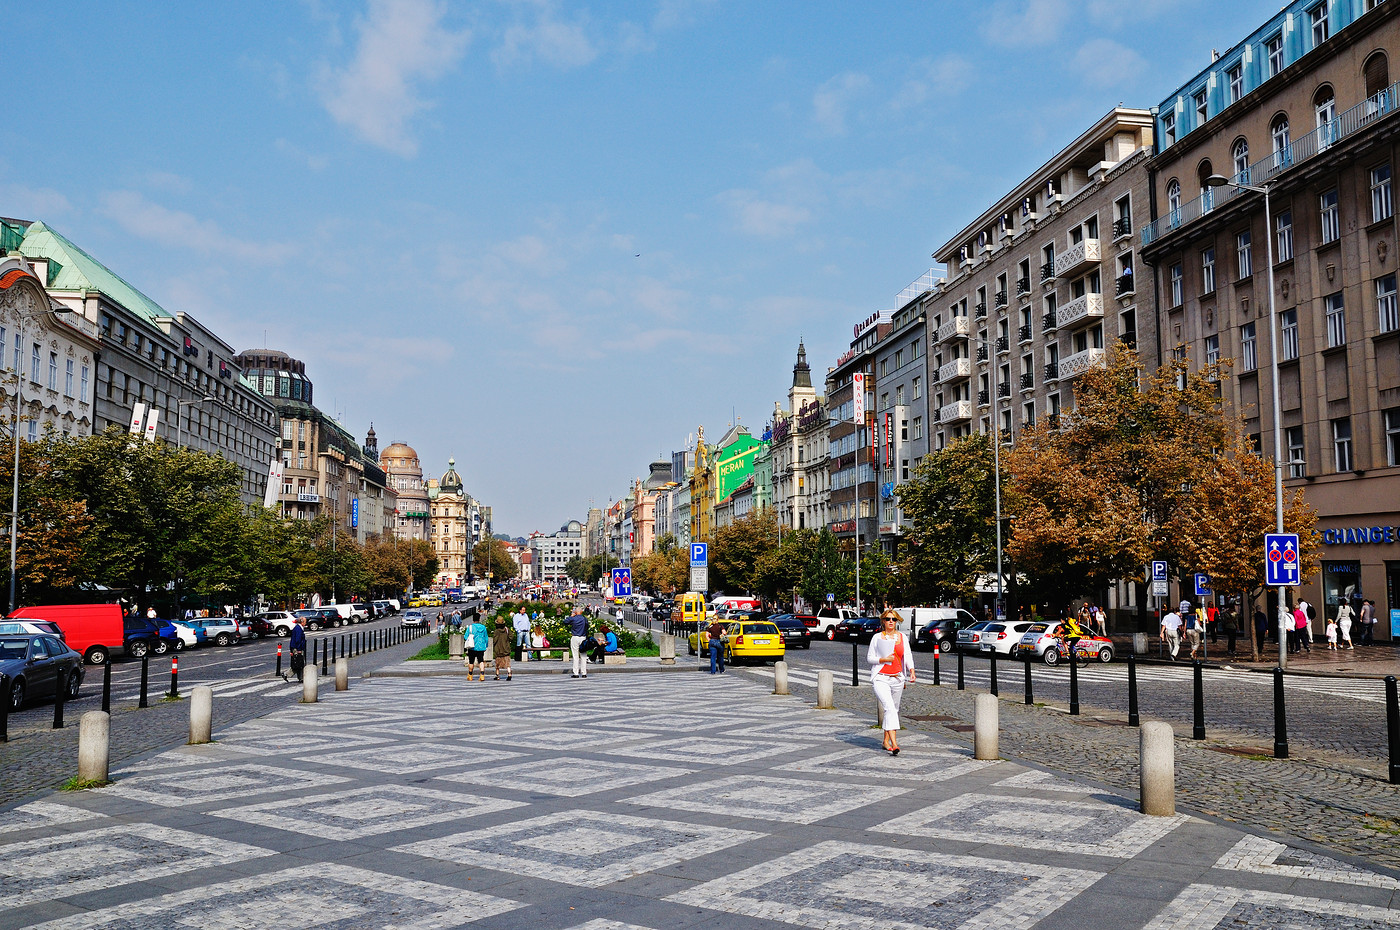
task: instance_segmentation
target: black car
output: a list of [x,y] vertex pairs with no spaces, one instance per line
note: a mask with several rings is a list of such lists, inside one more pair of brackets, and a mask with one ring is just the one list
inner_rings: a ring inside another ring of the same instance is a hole
[[971,624],[952,618],[933,620],[919,629],[912,645],[914,649],[936,649],[942,653],[951,653],[956,647],[958,631]]
[[864,643],[869,643],[882,628],[882,621],[878,618],[862,617],[841,622],[834,629],[834,639]]
[[779,629],[783,636],[785,648],[798,647],[810,650],[812,635],[811,631],[801,620],[790,614],[784,615],[776,615],[769,618]]
[[0,674],[5,674],[9,692],[4,698],[9,701],[10,711],[18,711],[30,700],[55,699],[62,688],[67,700],[77,698],[85,673],[83,657],[68,647],[56,637],[45,634],[16,634],[0,636]]

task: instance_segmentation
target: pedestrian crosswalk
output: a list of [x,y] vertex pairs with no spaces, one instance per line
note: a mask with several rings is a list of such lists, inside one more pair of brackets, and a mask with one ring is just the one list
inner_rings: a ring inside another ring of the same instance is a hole
[[[284,697],[301,694],[302,686],[294,679],[289,682],[280,678],[268,679],[250,679],[246,678],[215,681],[201,681],[182,677],[179,683],[181,692],[187,694],[192,688],[203,685],[209,686],[216,697],[229,697],[251,695],[270,697]],[[158,684],[153,681],[148,688],[148,700],[158,700],[169,688],[168,682],[163,681]],[[138,701],[140,697],[139,689],[129,693],[113,694],[113,700],[119,702]]]

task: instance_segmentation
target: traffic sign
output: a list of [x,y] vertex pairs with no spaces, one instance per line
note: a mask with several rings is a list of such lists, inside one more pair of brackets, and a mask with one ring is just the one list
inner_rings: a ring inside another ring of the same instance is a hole
[[1165,580],[1158,581],[1154,579],[1152,586],[1151,596],[1164,598],[1168,596],[1168,582]]
[[708,569],[706,565],[692,565],[690,569],[690,590],[701,593],[706,593],[708,590]]
[[1159,560],[1151,562],[1151,580],[1155,582],[1166,582],[1168,579],[1168,562]]
[[631,595],[630,568],[614,568],[612,571],[612,584],[614,597],[621,597]]
[[1195,573],[1194,577],[1195,585],[1195,596],[1200,597],[1206,597],[1212,595],[1211,583],[1208,574],[1204,573]]
[[826,593],[826,599],[828,603],[834,603],[835,598],[833,593]]
[[707,556],[708,544],[703,542],[690,544],[690,564],[693,566],[702,566],[707,565]]
[[1299,544],[1298,534],[1265,534],[1265,547],[1266,587],[1300,585]]

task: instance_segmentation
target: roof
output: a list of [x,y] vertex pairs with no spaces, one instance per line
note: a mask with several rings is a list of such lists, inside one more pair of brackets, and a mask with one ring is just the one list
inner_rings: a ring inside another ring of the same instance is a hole
[[158,319],[168,319],[174,316],[90,255],[67,239],[41,222],[29,224],[20,247],[21,253],[30,258],[46,258],[51,262],[48,285],[50,289],[60,291],[75,291],[94,290],[102,293],[154,325]]

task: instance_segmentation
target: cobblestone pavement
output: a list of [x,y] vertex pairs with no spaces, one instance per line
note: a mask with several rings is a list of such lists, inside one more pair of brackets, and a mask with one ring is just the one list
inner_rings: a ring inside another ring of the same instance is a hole
[[[76,775],[77,759],[78,721],[83,710],[100,710],[100,701],[65,708],[65,729],[52,730],[52,705],[45,705],[21,720],[12,719],[9,742],[0,743],[0,804],[10,803],[45,789],[57,787]],[[113,694],[111,724],[111,760],[113,765],[184,741],[188,736],[189,705],[187,700],[163,701],[162,692],[169,689],[169,673],[163,679],[152,678],[147,709],[137,708],[135,696]],[[216,726],[246,720],[298,700],[301,692],[293,677],[290,686],[268,674],[222,682],[215,693],[214,709]],[[398,662],[424,648],[425,640],[417,639],[351,659],[352,675]],[[194,685],[207,682],[182,677],[181,694],[186,698]],[[92,668],[84,691],[92,690]],[[96,678],[100,690],[100,674]]]
[[[904,732],[900,757],[884,755],[866,714],[869,694],[849,688],[842,696],[858,710],[817,711],[800,698],[771,696],[763,684],[743,676],[683,672],[470,683],[460,678],[372,678],[314,705],[292,705],[217,731],[215,744],[171,749],[118,769],[107,789],[52,794],[0,813],[0,928],[164,930],[167,926],[369,928],[479,927],[485,930],[684,930],[688,928],[1028,928],[1066,930],[1158,928],[1323,927],[1335,930],[1400,926],[1400,879],[1365,864],[1196,817],[1144,818],[1130,801],[1095,784],[1010,761],[974,761],[957,733],[938,727]],[[971,696],[915,688],[908,709],[946,698],[951,710]],[[1008,704],[1008,742],[1023,723]]]

